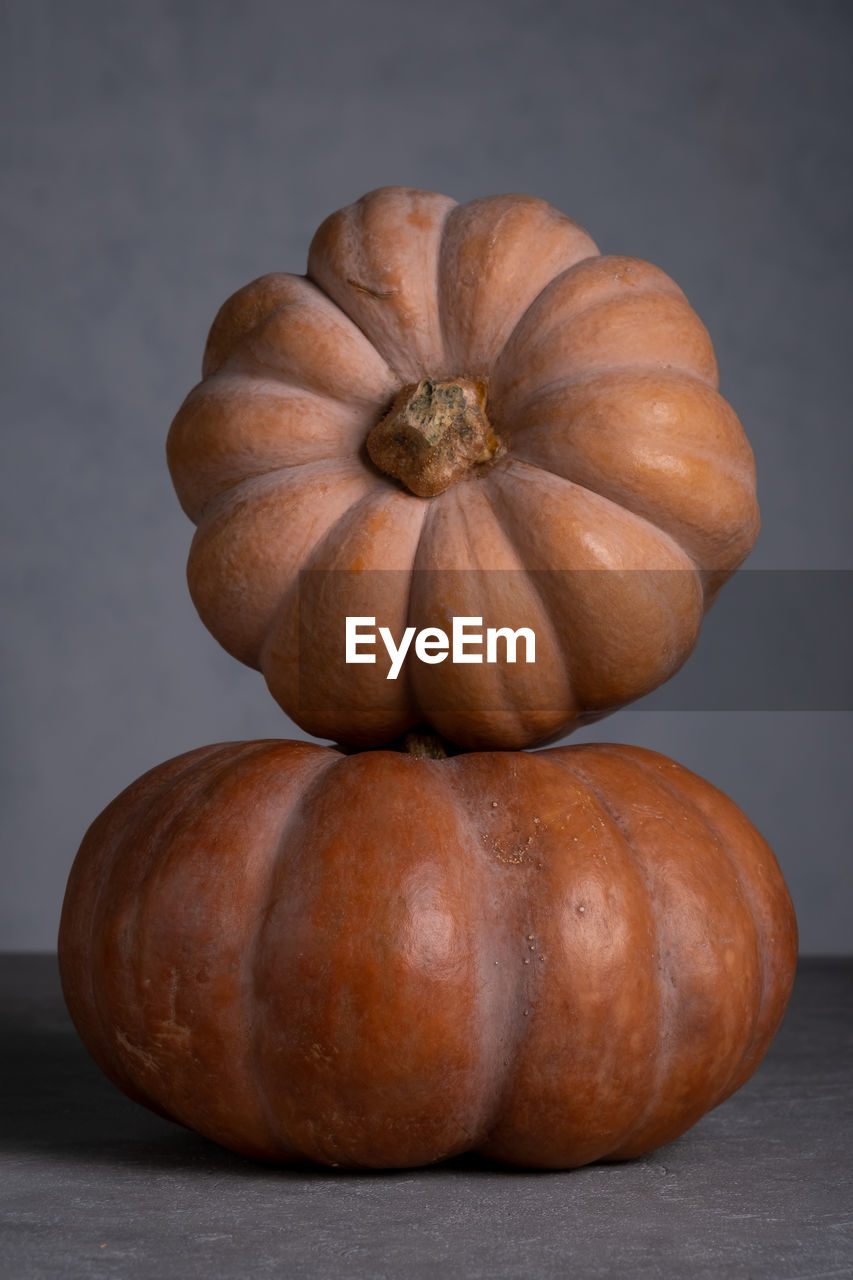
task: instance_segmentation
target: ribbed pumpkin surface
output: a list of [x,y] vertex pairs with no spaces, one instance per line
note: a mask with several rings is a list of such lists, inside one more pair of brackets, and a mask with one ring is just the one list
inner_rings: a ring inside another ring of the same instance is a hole
[[[650,691],[677,670],[695,643],[705,608],[754,543],[758,525],[752,454],[734,412],[717,392],[717,370],[709,335],[676,284],[654,265],[629,257],[600,255],[585,230],[541,200],[515,194],[459,203],[431,192],[384,187],[326,219],[311,243],[307,276],[268,274],[239,291],[222,308],[209,335],[201,382],[188,396],[169,432],[169,463],[180,501],[197,528],[187,568],[191,593],[204,623],[231,654],[262,671],[276,700],[304,729],[317,736],[360,746],[378,746],[424,720],[468,748],[513,748],[548,738]],[[425,379],[461,379],[480,385],[498,452],[437,495],[422,498],[372,463],[366,441],[402,389]],[[410,664],[407,678],[389,682],[383,649],[375,667],[344,664],[345,616],[374,616],[399,639],[405,626],[449,628],[452,616],[483,616],[487,627],[531,627],[537,636],[537,662],[531,667]],[[334,579],[306,590],[301,570],[332,572]]]
[[94,822],[81,847],[69,881],[60,934],[60,959],[66,999],[82,1038],[105,1072],[133,1098],[240,1152],[277,1160],[304,1159],[348,1167],[398,1167],[436,1161],[470,1149],[516,1164],[552,1168],[634,1156],[674,1139],[751,1076],[778,1025],[794,978],[796,930],[790,901],[772,852],[735,805],[712,786],[662,756],[632,747],[565,747],[532,754],[470,754],[436,762],[384,751],[349,756],[306,743],[266,741],[203,748],[159,766],[130,787]]

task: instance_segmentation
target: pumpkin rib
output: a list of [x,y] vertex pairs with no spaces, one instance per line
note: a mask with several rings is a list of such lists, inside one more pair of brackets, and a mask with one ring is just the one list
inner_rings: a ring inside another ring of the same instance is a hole
[[[325,219],[310,242],[306,274],[339,306],[400,380],[401,385],[436,373],[431,364],[443,370],[446,363],[445,345],[439,306],[439,271],[442,242],[447,221],[457,202],[450,198],[412,188],[384,187],[370,192]],[[412,335],[412,311],[393,302],[410,286],[410,281],[423,278],[419,302],[413,310],[422,313]],[[373,256],[372,271],[378,270],[389,279],[374,279],[372,286],[361,283],[347,273],[363,276]],[[417,240],[421,248],[422,270],[417,271],[405,252]],[[418,345],[416,359],[410,359],[398,329],[403,328]],[[353,259],[352,245],[339,242],[354,239],[368,262]],[[435,327],[430,337],[440,350],[429,351],[429,343],[420,344],[425,329]],[[424,323],[431,290],[434,307],[433,323]],[[441,211],[438,220],[432,221],[432,211],[423,207],[426,203]],[[396,326],[389,331],[387,310],[393,313]],[[424,276],[432,259],[432,281]],[[407,201],[403,232],[404,210],[395,208]],[[391,205],[387,226],[382,223]],[[402,245],[395,234],[403,231]],[[377,243],[381,251],[376,261]],[[432,243],[424,243],[428,235]]]
[[[486,476],[464,483],[477,486],[473,503],[453,488],[431,501],[412,566],[418,574],[411,579],[406,624],[418,628],[435,624],[449,629],[451,616],[483,616],[485,626],[499,624],[513,627],[521,621],[535,630],[540,666],[543,652],[560,655],[560,640],[546,611],[519,619],[500,609],[490,611],[489,606],[495,597],[489,589],[492,573],[522,578],[535,603],[539,601],[535,578],[527,573],[505,523],[496,517]],[[527,710],[518,691],[518,675],[512,676],[500,665],[445,671],[406,663],[409,688],[420,719],[426,717],[445,736],[467,747],[475,747],[494,736],[496,718],[500,718],[500,740],[515,743],[529,742],[531,730],[538,740],[550,729],[539,729],[540,709]],[[435,561],[435,545],[454,547],[454,559],[447,564]],[[516,686],[515,697],[508,702],[498,697],[498,689],[509,686],[514,678]],[[560,678],[556,659],[546,677],[551,682]],[[561,703],[573,697],[569,685],[557,695]],[[543,678],[531,673],[530,680],[538,690]],[[464,548],[465,563],[460,560],[457,547]],[[493,521],[484,535],[484,520]],[[459,535],[448,537],[448,527]],[[441,521],[445,527],[438,530],[433,527]],[[461,697],[453,697],[457,687]]]
[[199,510],[196,519],[197,526],[201,524],[213,503],[222,498],[226,500],[237,493],[244,486],[249,486],[253,482],[267,479],[276,475],[292,473],[302,468],[327,463],[337,466],[341,460],[356,459],[358,454],[332,455],[294,463],[281,463],[247,473],[229,483],[222,485]]
[[[528,338],[520,329],[492,374],[493,399],[505,419],[514,415],[516,404],[530,400],[532,386],[537,394],[577,372],[584,374],[631,366],[647,370],[675,370],[691,374],[715,391],[719,383],[708,332],[685,300],[655,291],[607,301],[582,312],[569,326],[560,324],[543,333],[536,329],[534,312],[527,320],[533,331]],[[689,318],[693,333],[682,333],[683,322]],[[656,316],[651,303],[657,298],[661,302]],[[610,345],[610,351],[596,351],[605,343]],[[697,344],[705,349],[701,352],[690,349]]]
[[271,379],[347,403],[354,401],[379,408],[390,404],[400,385],[400,380],[361,330],[331,297],[306,276],[290,274],[282,277],[285,282],[275,306],[264,312],[258,311],[251,326],[240,331],[220,362],[208,370],[209,374],[226,369],[243,372],[259,368],[269,371]]
[[[441,247],[438,284],[438,303],[449,362],[458,366],[451,373],[476,377],[484,376],[506,344],[507,337],[532,302],[565,267],[561,262],[573,265],[599,251],[586,229],[541,199],[511,193],[475,199],[456,206],[448,215]],[[483,324],[483,316],[502,315],[512,306],[519,308],[511,324]],[[543,270],[536,258],[525,262],[529,246],[535,246],[537,256],[547,260]],[[527,301],[512,299],[514,289],[522,292]],[[501,326],[507,335],[500,338]],[[460,323],[460,312],[467,323]]]
[[[274,1059],[275,1045],[293,1042],[307,1067],[286,1097],[295,1135],[311,1160],[360,1169],[377,1164],[368,1152],[397,1145],[391,1165],[421,1164],[450,1156],[468,1147],[471,1107],[481,1107],[481,1088],[489,1081],[490,1055],[477,1040],[472,1061],[470,1036],[454,1007],[453,992],[480,1009],[480,989],[467,972],[472,956],[456,954],[444,979],[427,964],[425,970],[406,959],[411,938],[406,875],[430,866],[431,880],[456,911],[457,937],[467,934],[459,920],[470,902],[474,915],[471,937],[478,946],[489,945],[478,894],[463,892],[472,872],[455,836],[460,827],[454,801],[452,831],[442,818],[450,762],[415,759],[380,750],[343,757],[337,779],[306,797],[295,839],[294,863],[287,877],[296,879],[295,918],[305,922],[305,931],[290,949],[277,943],[273,953],[279,973],[294,961],[286,987],[298,990],[306,963],[310,989],[288,1032],[268,1039],[257,1059],[268,1064],[272,1079],[292,1078],[295,1060]],[[388,799],[358,858],[351,859],[344,833],[353,795],[377,791]],[[443,1143],[449,1127],[439,1119],[443,1088],[449,1087],[435,1069],[440,1060],[449,1073],[461,1054],[463,1061],[458,1083],[464,1097],[450,1095],[455,1121],[449,1124],[450,1145],[438,1147],[430,1131],[438,1130]],[[424,1016],[439,1024],[439,1034],[423,1034],[417,1017],[392,1018],[399,982],[414,1000],[428,991],[431,1003]],[[335,1080],[330,1080],[322,1059],[347,1048]],[[301,896],[303,857],[318,872],[305,897]],[[286,911],[266,927],[282,938],[294,913]],[[273,1029],[287,1013],[261,1006],[260,1019]],[[395,893],[374,893],[370,887],[390,877]],[[396,847],[395,840],[405,841],[410,830],[418,852]],[[393,1059],[374,1040],[377,1029],[382,1043],[389,1040],[395,1047]],[[285,876],[269,896],[282,903]],[[314,1061],[314,1044],[327,1050]],[[409,812],[422,815],[416,824],[409,821]]]
[[[765,914],[764,905],[756,894],[752,876],[742,874],[739,864],[733,856],[729,840],[704,809],[691,796],[675,790],[671,784],[664,782],[664,786],[682,804],[687,803],[691,810],[697,814],[731,866],[735,879],[748,908],[747,914],[753,933],[754,947],[760,979],[760,994],[758,999],[751,1002],[753,1006],[753,1021],[749,1038],[712,1105],[717,1106],[733,1093],[743,1082],[741,1078],[745,1068],[749,1068],[769,994],[768,968],[765,951],[770,941],[758,924]],[[650,766],[640,761],[641,772],[651,772]],[[720,797],[730,803],[723,793],[719,793]],[[744,1079],[753,1073],[749,1069]]]
[[331,748],[319,748],[332,752],[330,760],[321,759],[315,776],[304,790],[293,787],[292,800],[283,818],[276,847],[267,861],[267,871],[262,892],[258,894],[258,900],[266,904],[257,926],[252,930],[244,970],[249,980],[245,992],[246,1007],[244,1014],[245,1024],[248,1028],[251,1047],[250,1059],[262,1065],[256,1073],[256,1094],[262,1110],[268,1121],[270,1132],[282,1148],[273,1157],[278,1160],[311,1159],[308,1153],[294,1144],[289,1134],[284,1131],[271,1099],[263,1068],[264,1056],[260,1041],[263,1021],[255,1012],[261,1001],[263,978],[259,956],[267,922],[274,906],[270,891],[280,873],[280,865],[290,844],[292,835],[297,823],[308,810],[309,802],[325,783],[330,772],[345,762],[346,758]]
[[[599,1160],[618,1160],[623,1158],[621,1152],[629,1150],[631,1139],[638,1133],[659,1105],[664,1081],[673,1054],[669,1051],[672,1027],[669,1011],[672,1005],[672,984],[669,980],[665,982],[657,981],[652,984],[658,998],[656,1015],[658,1052],[655,1062],[654,1080],[646,1102],[629,1127],[620,1137],[617,1145],[599,1156]],[[555,762],[583,784],[587,788],[618,833],[644,885],[649,901],[653,900],[654,882],[648,864],[629,836],[621,812],[584,767],[566,759],[558,749],[555,754]],[[651,920],[653,956],[658,957],[661,951],[661,930],[656,913],[650,910],[647,917]],[[596,744],[604,755],[609,754],[610,744]],[[566,754],[576,755],[577,747],[566,747]],[[668,968],[665,974],[666,979],[672,978]]]
[[[680,773],[687,774],[688,789],[663,776],[654,766],[653,760],[617,744],[608,744],[609,754],[622,761],[669,796],[680,809],[689,811],[711,837],[711,841],[728,865],[734,881],[740,892],[745,908],[743,914],[751,933],[752,946],[759,977],[760,993],[749,1002],[752,1008],[752,1025],[747,1039],[734,1054],[724,1082],[715,1093],[704,1112],[711,1110],[722,1102],[753,1073],[750,1069],[741,1079],[745,1067],[749,1066],[768,995],[767,968],[763,945],[769,941],[758,932],[757,921],[763,913],[753,888],[751,875],[745,874],[732,853],[729,841],[692,796],[690,771],[674,766]],[[732,803],[715,788],[717,798]]]
[[[714,459],[729,475],[747,474],[753,481],[755,471],[754,456],[735,411],[721,393],[691,371],[673,368],[652,368],[641,364],[619,363],[602,370],[587,370],[541,386],[508,418],[501,419],[500,430],[504,439],[512,445],[513,452],[526,437],[538,429],[537,415],[547,409],[549,400],[563,401],[562,393],[589,385],[591,392],[617,390],[621,381],[632,380],[631,392],[648,394],[643,384],[652,378],[663,386],[670,383],[673,394],[680,389],[701,389],[701,394],[711,396],[711,403],[729,414],[736,427],[726,434],[725,440],[706,441],[703,437],[708,433],[698,431],[689,442],[691,449],[700,456]],[[579,411],[571,407],[567,410],[566,431],[571,432],[571,423]],[[721,456],[721,447],[731,451],[734,447],[740,450],[740,457]]]
[[[554,597],[548,611],[562,641],[562,660],[570,675],[575,703],[588,710],[613,710],[659,686],[685,662],[695,641],[703,605],[702,582],[688,553],[654,525],[616,507],[618,539],[612,540],[612,517],[598,523],[607,529],[607,540],[600,546],[589,541],[589,509],[580,512],[581,536],[574,534],[580,518],[563,500],[573,487],[589,508],[588,498],[595,499],[591,511],[604,512],[614,505],[568,480],[513,460],[504,470],[493,470],[491,483],[505,488],[505,519],[507,530],[519,529],[519,538],[525,539],[529,570],[539,589]],[[654,629],[654,643],[647,638],[647,651],[642,664],[625,655],[635,649],[632,638],[639,624]],[[652,531],[645,564],[632,562],[638,548],[627,530]],[[527,475],[528,493],[519,487],[520,477]],[[538,481],[547,479],[551,492]],[[629,564],[619,563],[622,556],[629,557]],[[597,604],[590,610],[590,597]]]
[[[228,363],[227,369],[237,376],[250,378],[257,370],[261,370],[266,378],[283,386],[292,388],[344,404],[349,404],[354,401],[367,405],[374,405],[374,400],[370,397],[343,394],[337,395],[324,389],[306,378],[296,378],[266,361],[251,353],[236,352]],[[377,397],[376,402],[390,405],[394,394]]]
[[[441,767],[457,820],[468,835],[472,861],[483,896],[491,902],[494,915],[495,937],[500,956],[501,978],[513,969],[506,932],[507,918],[499,909],[500,896],[494,886],[495,875],[513,875],[516,881],[512,898],[517,910],[509,928],[514,931],[522,930],[522,920],[536,918],[536,884],[531,882],[530,864],[505,862],[502,854],[497,852],[494,832],[487,827],[488,809],[475,810],[471,790],[487,793],[480,775],[482,758],[489,753],[464,753],[443,761]],[[544,977],[533,968],[529,971],[515,964],[513,983],[505,998],[508,1013],[502,1028],[506,1039],[493,1064],[504,1066],[499,1079],[493,1078],[493,1102],[468,1146],[471,1151],[489,1158],[488,1150],[495,1134],[505,1122],[517,1085],[525,1043],[530,1034],[530,1024],[524,1010],[535,1006],[537,989]],[[534,776],[539,762],[532,752],[521,766]]]
[[[255,480],[249,480],[212,501],[192,540],[187,572],[190,593],[199,615],[226,650],[249,666],[257,667],[268,629],[290,582],[297,578],[303,560],[330,526],[351,506],[354,498],[381,487],[377,479],[356,462],[313,463]],[[246,589],[247,575],[251,580],[251,592]]]
[[[239,991],[219,1007],[212,1023],[211,991],[205,989],[204,980],[185,964],[181,948],[170,945],[193,938],[192,912],[184,933],[181,922],[166,933],[166,959],[173,982],[169,1015],[164,1032],[153,1030],[160,1025],[151,1008],[143,1014],[149,1043],[160,1048],[152,1064],[158,1078],[162,1069],[181,1082],[180,1056],[193,1057],[199,1072],[199,1088],[179,1098],[176,1112],[179,1122],[204,1131],[209,1138],[253,1156],[262,1154],[264,1119],[258,1112],[258,1090],[249,1088],[239,1060],[245,1045],[245,1002]],[[157,942],[162,910],[168,925],[174,892],[180,894],[186,847],[196,825],[210,829],[211,815],[224,814],[217,832],[228,831],[233,842],[235,834],[228,805],[235,786],[257,786],[256,775],[265,760],[281,755],[297,757],[303,770],[311,756],[320,768],[326,765],[323,749],[309,743],[289,744],[285,754],[275,739],[249,744],[229,744],[208,770],[196,770],[196,779],[184,777],[182,802],[153,835],[158,850],[167,849],[148,870],[134,898],[137,939],[126,948],[139,959],[127,972],[138,971],[137,988],[147,969],[157,977],[157,964],[162,958],[162,938]],[[218,848],[210,867],[207,909],[233,885],[238,896],[242,886],[231,855],[240,852],[238,843]],[[217,1097],[224,1089],[239,1106],[249,1106],[240,1131],[223,1115]],[[253,916],[251,905],[258,900],[258,886],[264,878],[248,875],[250,908],[245,912],[245,928],[251,932]],[[225,933],[217,946],[214,967],[228,956],[229,939],[225,916],[219,922]],[[296,790],[298,767],[291,767],[288,786],[278,788],[277,801],[286,800],[289,788]],[[247,862],[255,868],[265,860],[264,847],[254,847]],[[168,1041],[183,1028],[187,1043],[175,1046]],[[217,1081],[211,1108],[211,1083],[204,1075],[212,1070]],[[145,1010],[144,993],[138,990],[134,1007]],[[245,1055],[247,1072],[251,1077],[251,1055]],[[231,952],[242,960],[240,943]],[[237,1050],[229,1049],[229,1037],[236,1041]],[[243,986],[237,974],[233,985]],[[157,1046],[167,1029],[168,1037]]]
[[[72,867],[61,912],[58,934],[58,948],[60,959],[60,976],[65,1000],[76,1026],[88,1044],[107,1040],[106,1024],[95,991],[95,969],[86,959],[93,954],[95,934],[108,878],[103,868],[113,860],[116,845],[120,842],[132,818],[159,800],[159,779],[176,761],[170,761],[149,770],[124,790],[98,816],[84,836],[80,848],[87,851]],[[123,1075],[98,1051],[96,1058],[98,1064],[118,1087],[125,1089],[137,1102],[150,1103],[130,1081],[125,1084]],[[86,894],[88,911],[85,920],[75,912],[77,894]],[[189,753],[192,757],[201,752],[209,755],[216,748],[208,747]],[[87,855],[90,849],[97,851],[91,868]],[[94,1030],[94,1034],[86,1035],[84,1030]]]
[[567,484],[590,495],[611,507],[624,512],[643,526],[647,526],[665,538],[675,552],[689,563],[684,566],[685,571],[701,572],[702,568],[689,549],[679,542],[673,533],[656,523],[650,518],[635,510],[625,503],[609,498],[607,494],[584,483],[574,480],[538,463],[531,463],[520,457],[514,457],[508,464],[510,469],[518,465],[530,467]]
[[290,273],[271,272],[256,278],[230,295],[220,307],[208,331],[202,362],[202,376],[203,380],[219,371],[227,361],[234,348],[274,310],[282,304],[277,302],[278,297],[284,294],[284,281],[290,278]]
[[[432,786],[439,795],[433,806],[440,813],[445,801],[453,819],[453,850],[441,867],[442,883],[451,881],[454,868],[460,868],[469,892],[464,895],[461,914],[466,925],[471,927],[473,963],[481,962],[488,981],[480,983],[473,999],[477,1013],[484,1014],[481,1002],[492,1011],[485,1018],[485,1035],[482,1029],[478,1038],[482,1059],[471,1067],[480,1067],[484,1086],[473,1100],[479,1116],[473,1114],[466,1121],[467,1133],[455,1139],[451,1147],[432,1153],[431,1162],[447,1159],[477,1147],[480,1133],[491,1123],[491,1116],[499,1106],[503,1085],[498,1078],[496,1044],[501,1042],[501,1033],[494,1030],[497,1025],[505,1032],[507,1023],[494,1015],[501,1005],[517,1025],[512,1045],[520,1044],[525,1029],[518,999],[523,974],[517,975],[513,995],[506,995],[501,985],[505,969],[501,971],[497,991],[491,985],[494,975],[491,963],[485,964],[482,953],[496,941],[499,948],[502,940],[494,937],[489,926],[494,921],[489,910],[479,913],[470,905],[489,901],[485,886],[495,864],[485,848],[485,834],[473,816],[470,790],[465,781],[466,770],[470,771],[471,754],[461,754],[444,760],[394,761],[395,767],[403,766],[409,774],[426,766],[432,776]],[[491,1052],[482,1048],[486,1041],[491,1041]],[[498,931],[504,921],[496,920]],[[511,1074],[506,1070],[503,1083]]]
[[[229,769],[260,756],[266,751],[268,743],[228,743],[208,758],[198,761],[171,781],[166,790],[167,800],[177,792],[181,802],[174,811],[159,814],[160,821],[155,824],[154,831],[149,837],[158,849],[164,844],[168,848],[171,837],[186,824],[206,801],[214,798],[228,777],[222,766],[227,762]],[[167,876],[169,857],[165,861],[147,858],[143,866],[141,879],[132,894],[127,933],[132,940],[126,949],[139,960],[134,1001],[131,1008],[144,1009],[144,997],[140,987],[146,967],[147,952],[144,941],[152,908],[153,886]],[[127,846],[123,840],[116,851],[110,875],[121,872],[120,862],[129,862]],[[125,1051],[132,1052],[132,1037],[125,1036]],[[131,834],[139,829],[135,825],[129,828]]]
[[[591,1017],[602,1039],[602,1053],[614,1052],[619,1068],[630,1058],[629,1080],[622,1085],[632,1094],[647,1095],[654,1085],[654,1075],[645,1069],[646,1049],[658,1050],[658,1035],[647,1025],[639,1047],[626,1041],[636,1031],[635,1018],[615,1011],[614,1003],[598,994],[593,1012],[579,1010],[570,977],[575,967],[584,975],[582,985],[594,991],[599,982],[611,983],[624,961],[637,970],[631,958],[643,945],[656,926],[651,900],[641,887],[647,880],[623,834],[584,777],[572,768],[569,749],[557,768],[562,749],[538,752],[515,759],[529,762],[528,785],[520,784],[529,797],[537,796],[535,812],[546,815],[556,799],[559,814],[568,806],[562,825],[547,838],[542,863],[533,853],[526,881],[534,891],[532,901],[568,902],[583,881],[590,848],[606,848],[608,869],[604,881],[592,871],[590,885],[593,895],[604,885],[616,890],[618,920],[628,922],[621,909],[628,902],[641,905],[615,958],[594,945],[589,955],[581,933],[566,933],[560,925],[554,937],[548,928],[540,945],[547,954],[571,937],[573,942],[560,957],[559,973],[536,969],[523,971],[538,979],[523,1003],[533,1010],[541,1001],[545,1008],[530,1021],[512,1082],[515,1093],[505,1094],[505,1109],[488,1138],[478,1149],[485,1155],[521,1166],[568,1167],[606,1158],[634,1116],[607,1076],[607,1068],[592,1065],[593,1045],[585,1029]],[[535,1106],[536,1120],[544,1145],[536,1159],[531,1158],[522,1118],[534,1100],[527,1091],[537,1090],[536,1065],[540,1053],[567,1055],[575,1093],[583,1092],[583,1107],[576,1096],[564,1101],[559,1080],[550,1080],[542,1104]],[[559,1137],[550,1130],[549,1112],[560,1117]],[[564,1008],[559,988],[568,979],[569,1008]],[[602,844],[592,829],[600,823],[607,835]],[[640,985],[642,989],[657,985],[647,972]],[[539,1017],[553,1030],[543,1040]],[[573,1039],[574,1017],[580,1018],[578,1039]],[[536,887],[535,878],[544,874],[548,878]],[[556,1026],[566,1029],[555,1037]],[[616,1021],[608,1023],[613,1009]]]
[[728,841],[699,806],[694,804],[691,797],[688,802],[695,811],[700,814],[709,833],[717,841],[724,855],[731,865],[739,888],[749,907],[748,916],[752,926],[758,970],[760,977],[760,997],[753,1002],[753,1015],[750,1035],[738,1059],[732,1064],[732,1068],[725,1082],[721,1087],[712,1107],[717,1106],[732,1094],[739,1085],[744,1068],[749,1064],[757,1039],[763,1013],[766,1007],[769,990],[768,971],[765,955],[765,947],[769,940],[758,930],[757,921],[759,917],[757,896],[754,891],[751,877],[741,875]]
[[[526,573],[526,577],[540,605],[541,615],[546,621],[549,640],[558,651],[561,647],[561,634],[551,611],[551,605],[542,590],[538,573]],[[567,669],[566,678],[566,693],[575,709],[573,715],[586,715],[587,709],[577,692],[574,662],[572,660],[572,652],[570,648],[565,663]],[[506,539],[513,549],[520,567],[524,565],[524,553],[519,544],[522,529],[511,523],[501,522],[495,510],[495,521],[503,530]],[[488,481],[484,487],[486,499],[494,512],[493,496]]]
[[523,433],[524,428],[505,424],[516,422],[525,416],[538,401],[587,382],[613,375],[628,374],[682,377],[694,379],[710,391],[717,390],[691,370],[662,363],[652,364],[626,360],[613,362],[604,369],[583,370],[540,383],[527,399],[521,401],[520,405],[513,407],[511,415],[501,416],[495,411],[497,430],[513,436]]
[[[671,539],[691,561],[691,568],[698,572],[720,571],[725,565],[704,566],[696,544],[702,539],[702,529],[695,533],[686,522],[675,517],[671,519],[666,518],[666,500],[661,501],[653,515],[650,510],[651,504],[643,501],[641,495],[605,482],[593,484],[589,479],[579,480],[550,466],[534,453],[525,455],[523,447],[513,450],[515,462],[521,462],[568,482],[606,501],[650,525]],[[747,486],[740,483],[732,468],[731,479],[746,493]],[[744,559],[748,551],[740,555],[730,572]]]
[[[589,386],[591,403],[599,392],[618,392],[621,384],[641,399],[660,393],[646,388],[643,384],[653,378],[660,389],[669,384],[674,399],[680,391],[701,390],[701,394],[711,396],[711,406],[720,410],[718,422],[728,417],[737,427],[727,432],[725,441],[705,439],[709,432],[696,427],[694,436],[672,441],[680,450],[689,446],[691,455],[714,462],[725,475],[733,479],[755,482],[754,456],[734,411],[721,394],[692,372],[679,369],[652,369],[639,365],[618,365],[608,369],[583,372],[542,387],[510,419],[502,420],[500,430],[515,454],[530,436],[542,432],[541,417],[548,414],[555,400],[561,408],[565,401],[565,393]],[[570,399],[563,425],[563,434],[572,437],[574,420],[588,410],[588,405],[573,406]],[[739,447],[741,456],[726,456],[721,453],[721,444],[729,451]],[[691,420],[691,425],[698,420],[698,415]]]
[[318,391],[307,391],[276,379],[256,379],[226,367],[191,389],[174,418],[168,434],[166,448],[168,468],[184,512],[197,524],[211,499],[247,479],[287,467],[356,456],[363,451],[364,437],[375,416]]
[[[369,491],[340,514],[334,523],[328,528],[308,555],[304,566],[280,596],[278,604],[267,626],[259,655],[259,665],[273,695],[280,704],[301,716],[304,724],[315,736],[335,738],[334,730],[321,722],[323,714],[336,700],[323,680],[325,670],[316,673],[317,684],[322,690],[319,719],[314,708],[308,713],[300,706],[295,706],[288,681],[278,678],[276,674],[284,670],[283,653],[296,653],[300,669],[303,664],[300,644],[302,625],[299,603],[301,573],[317,571],[317,561],[343,542],[342,534],[347,526],[358,522],[360,513],[366,508],[373,508],[376,503],[390,503],[405,499],[405,495],[389,486],[387,491]],[[397,682],[387,682],[387,692],[395,702],[406,697],[411,704],[415,700],[410,684],[410,664],[405,663]],[[410,584],[414,570],[414,554],[409,568],[397,570],[381,565],[372,570],[361,565],[330,571],[335,572],[392,572],[407,573]],[[382,735],[385,740],[403,733],[418,721],[414,713],[404,724],[397,716]],[[418,545],[428,508],[422,501],[412,499],[409,504],[412,511],[421,513],[421,521],[414,540],[414,547]],[[368,695],[369,705],[375,709],[375,696]],[[383,625],[390,620],[383,617],[378,619],[378,625]],[[349,680],[349,672],[345,669],[344,676]]]
[[[680,298],[686,302],[686,296],[674,280],[652,264],[622,255],[610,255],[598,254],[579,260],[550,279],[532,299],[525,310],[519,317],[503,346],[494,358],[494,366],[498,368],[507,348],[516,337],[517,331],[527,318],[531,309],[541,302],[544,294],[549,291],[557,291],[567,283],[572,284],[584,273],[619,262],[649,266],[663,278],[647,284],[640,283],[632,287],[632,296],[655,294]],[[620,293],[616,291],[589,300],[573,310],[569,304],[565,307],[569,313],[564,323],[573,324],[597,308],[620,298]]]
[[[748,913],[756,944],[755,948],[761,980],[760,998],[754,1002],[754,1012],[751,1036],[739,1060],[735,1062],[727,1080],[714,1106],[725,1100],[739,1085],[740,1074],[749,1062],[755,1045],[763,1013],[767,1006],[769,991],[769,974],[765,951],[771,940],[757,925],[766,913],[766,906],[756,893],[751,875],[743,875],[740,866],[733,856],[728,838],[711,816],[691,795],[675,787],[664,779],[660,779],[663,786],[678,802],[697,814],[731,866],[736,882],[749,908]],[[637,759],[637,767],[647,776],[657,776],[650,763]],[[717,799],[732,804],[728,797],[715,788]],[[627,753],[623,750],[616,753],[627,758]]]
[[[98,881],[90,911],[88,936],[84,950],[90,961],[86,968],[91,981],[89,1008],[100,1030],[101,1043],[112,1044],[114,1038],[114,1020],[103,1011],[103,990],[96,990],[94,979],[98,966],[95,960],[98,949],[95,944],[96,934],[104,930],[106,903],[112,889],[119,862],[125,856],[128,839],[151,814],[162,806],[164,794],[168,797],[181,787],[196,770],[203,767],[217,768],[235,744],[226,743],[198,749],[187,754],[190,758],[163,782],[163,773],[170,766],[184,760],[183,756],[152,769],[138,781],[150,780],[156,788],[143,798],[140,804],[127,811],[126,804],[127,790],[115,800],[114,818],[121,823],[111,847],[107,847],[99,865]],[[120,1086],[134,1096],[142,1096],[154,1110],[180,1123],[150,1092],[120,1072],[116,1072],[112,1058],[107,1074],[122,1081]],[[133,904],[138,912],[141,902],[138,895]]]

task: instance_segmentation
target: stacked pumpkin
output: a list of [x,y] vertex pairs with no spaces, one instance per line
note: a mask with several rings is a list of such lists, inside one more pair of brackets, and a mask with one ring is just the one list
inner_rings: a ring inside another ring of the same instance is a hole
[[[266,275],[231,297],[212,324],[200,384],[188,395],[169,432],[169,463],[179,499],[196,526],[188,585],[202,619],[230,654],[261,670],[276,701],[304,730],[341,746],[275,740],[203,747],[153,769],[116,799],[86,834],[70,877],[59,937],[66,1000],[85,1043],[108,1076],[131,1097],[243,1154],[353,1168],[414,1166],[472,1150],[521,1166],[559,1168],[638,1155],[675,1138],[751,1076],[779,1024],[793,981],[797,932],[788,894],[771,850],[730,799],[679,765],[641,748],[594,745],[523,750],[605,715],[661,684],[687,659],[713,597],[750,550],[758,525],[752,454],[734,412],[719,395],[711,340],[676,284],[651,264],[601,254],[583,229],[542,201],[514,194],[458,204],[435,193],[384,187],[327,219],[312,241],[306,276]],[[396,636],[475,617],[536,634],[536,662],[456,663],[412,656],[393,680],[388,655],[355,665],[345,659],[346,618],[374,619]]]

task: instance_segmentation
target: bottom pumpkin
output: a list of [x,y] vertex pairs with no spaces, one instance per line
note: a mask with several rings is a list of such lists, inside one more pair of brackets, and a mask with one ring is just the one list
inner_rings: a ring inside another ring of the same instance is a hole
[[675,1139],[752,1075],[779,1024],[794,978],[797,930],[789,896],[772,851],[735,805],[714,787],[661,755],[632,747],[588,744],[526,753],[475,753],[438,760],[383,749],[351,755],[304,742],[262,741],[209,746],[180,756],[147,773],[112,802],[86,834],[70,875],[59,933],[60,966],[66,1001],[83,1041],[106,1074],[132,1098],[236,1151],[277,1161],[309,1160],[347,1168],[387,1168],[427,1164],[470,1150],[516,1165],[553,1169],[635,1156]]

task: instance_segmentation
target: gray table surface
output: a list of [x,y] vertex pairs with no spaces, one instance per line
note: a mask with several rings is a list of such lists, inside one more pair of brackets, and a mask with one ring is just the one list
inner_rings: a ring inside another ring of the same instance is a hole
[[81,1047],[63,1007],[54,956],[0,957],[0,1051],[4,1077],[0,1090],[0,1276],[22,1280],[32,1277],[444,1277],[677,1277],[750,1280],[816,1280],[853,1274],[853,961],[802,961],[787,1018],[763,1065],[744,1088],[677,1142],[637,1161],[560,1173],[516,1172],[468,1157],[423,1170],[360,1175],[255,1165],[139,1108],[107,1083]]

